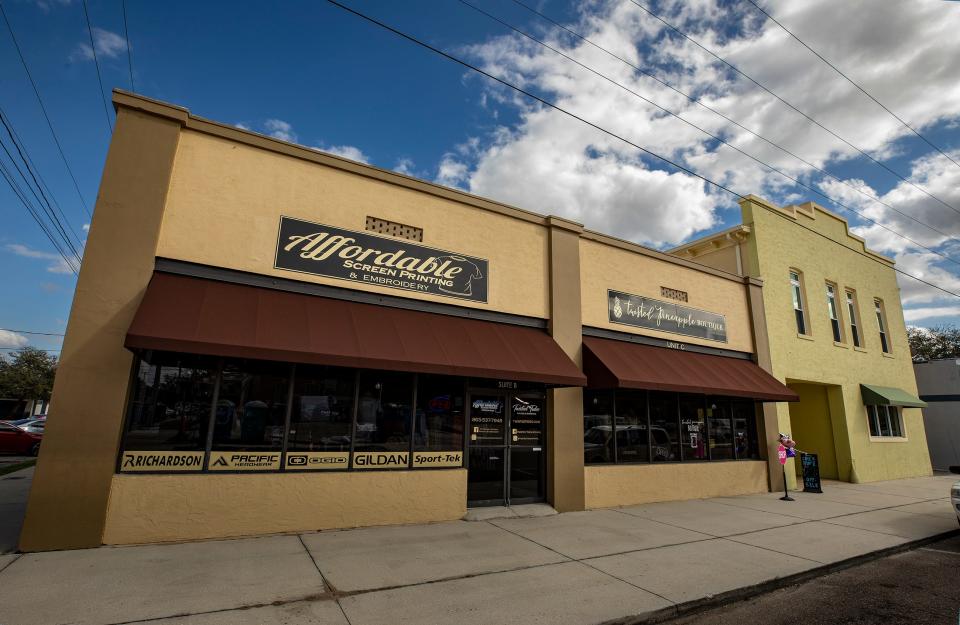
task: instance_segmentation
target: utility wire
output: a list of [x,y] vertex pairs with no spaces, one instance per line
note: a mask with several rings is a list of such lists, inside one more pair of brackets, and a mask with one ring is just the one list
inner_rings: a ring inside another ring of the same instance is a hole
[[0,331],[4,331],[16,333],[21,334],[25,334],[47,336],[57,336],[61,337],[66,336],[62,333],[43,332],[20,330],[4,328],[0,328]]
[[127,19],[126,0],[121,1],[122,10],[127,53],[129,75],[131,87],[131,91],[135,93],[135,88],[133,66]]
[[[16,150],[21,162],[33,181],[33,186],[27,179],[13,155],[8,150],[0,138],[0,144],[38,203],[58,230],[66,244],[79,259],[80,255],[67,234],[68,232],[73,235],[74,239],[79,247],[83,246],[78,236],[69,224],[65,225],[56,214],[44,189],[37,177],[40,173],[35,173],[31,165],[31,161],[25,147],[20,145],[13,130],[9,119],[0,106],[0,120]],[[40,196],[36,195],[39,190]]]
[[72,263],[68,257],[67,253],[62,249],[43,221],[32,206],[22,189],[20,189],[5,163],[0,159],[0,172],[15,194],[44,233],[44,234],[63,259],[67,267],[75,274],[77,274],[77,269]]
[[902,125],[955,165],[960,167],[959,163],[896,114],[846,74],[788,29],[753,0],[746,0],[760,12],[790,36],[836,72],[862,93],[888,113]]
[[92,214],[81,192],[76,178],[69,164],[46,109],[36,83],[33,78],[13,31],[12,26],[4,9],[2,1],[0,1],[0,13],[3,17],[7,28],[22,65],[30,82],[52,137],[56,145],[62,161],[71,178],[74,187],[88,218],[92,219]]
[[851,148],[855,150],[902,181],[915,188],[944,206],[960,214],[960,210],[939,198],[901,174],[875,158],[865,151],[844,138],[792,104],[735,66],[704,46],[636,0],[627,0],[678,34],[715,58],[805,118],[809,121],[827,132]]
[[[341,9],[462,66],[486,77],[531,99],[627,144],[643,152],[740,199],[747,200],[745,196],[678,163],[656,153],[594,123],[508,81],[487,72],[462,59],[433,46],[417,38],[335,0],[327,0],[327,2]],[[939,291],[960,298],[960,293],[953,292],[903,271],[872,255],[844,245],[826,235],[794,221],[779,211],[761,204],[766,209],[785,220],[856,254],[863,256]]]
[[[592,68],[552,46],[478,7],[467,0],[458,0],[463,4],[480,13],[522,36],[540,45],[586,70],[688,125],[723,145],[752,160],[770,171],[778,174],[797,185],[816,194],[871,223],[931,253],[939,256],[959,266],[960,262],[945,254],[932,249],[905,235],[869,217],[823,192],[809,185],[756,157],[665,107],[647,98],[619,82]],[[935,231],[936,229],[922,222],[917,222]],[[943,232],[951,240],[956,240]],[[913,218],[904,213],[899,213],[905,216]]]
[[786,148],[763,136],[707,104],[700,99],[678,88],[650,72],[621,57],[604,47],[519,0],[511,0],[516,4],[562,30],[630,67],[641,74],[707,110],[785,154],[825,176],[847,187],[868,199],[921,225],[947,238],[956,241],[955,236],[943,231],[904,212],[885,202],[875,195],[866,192],[861,188],[832,174],[828,171],[808,161]]
[[[54,228],[54,230],[67,251],[80,261],[80,256],[78,251],[72,243],[64,230],[63,226],[52,212],[50,206],[41,200],[25,175],[14,157],[7,148],[6,144],[0,141],[0,146],[6,154],[13,164],[18,173],[23,180],[27,187],[36,199],[41,209],[47,216]],[[6,125],[5,119],[3,124]]]
[[112,132],[112,125],[107,102],[105,95],[100,69],[99,61],[97,55],[88,8],[86,0],[83,0],[83,6],[93,59],[95,64],[99,88],[100,96],[102,100],[108,129],[108,137]]

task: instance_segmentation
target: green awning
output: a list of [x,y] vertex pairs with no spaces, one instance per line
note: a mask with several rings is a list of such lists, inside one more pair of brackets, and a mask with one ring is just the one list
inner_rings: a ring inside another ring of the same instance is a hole
[[908,407],[917,407],[922,408],[928,406],[925,402],[901,389],[874,385],[860,384],[861,388],[862,398],[865,405],[888,405]]

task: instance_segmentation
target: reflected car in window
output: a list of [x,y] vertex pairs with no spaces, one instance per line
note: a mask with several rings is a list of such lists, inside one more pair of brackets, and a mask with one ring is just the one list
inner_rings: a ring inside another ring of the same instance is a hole
[[36,456],[39,452],[40,446],[42,439],[42,434],[29,432],[20,427],[4,422],[0,422],[0,453],[27,454]]

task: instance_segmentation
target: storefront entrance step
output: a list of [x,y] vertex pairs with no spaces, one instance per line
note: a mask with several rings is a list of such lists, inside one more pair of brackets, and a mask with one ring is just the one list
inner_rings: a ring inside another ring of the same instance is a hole
[[496,506],[472,508],[468,509],[463,519],[467,521],[485,521],[494,519],[509,518],[519,518],[542,517],[556,515],[557,511],[551,506],[545,503],[536,503],[534,504],[528,504],[509,506]]

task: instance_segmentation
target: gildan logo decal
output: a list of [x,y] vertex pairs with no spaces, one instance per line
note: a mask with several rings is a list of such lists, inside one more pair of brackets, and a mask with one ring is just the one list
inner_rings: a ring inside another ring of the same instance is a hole
[[386,469],[407,468],[409,460],[409,452],[356,452],[353,458],[353,466],[357,469]]
[[358,232],[283,216],[280,221],[274,268],[284,269],[389,287],[482,302],[487,302],[488,280],[488,260],[363,232]]

